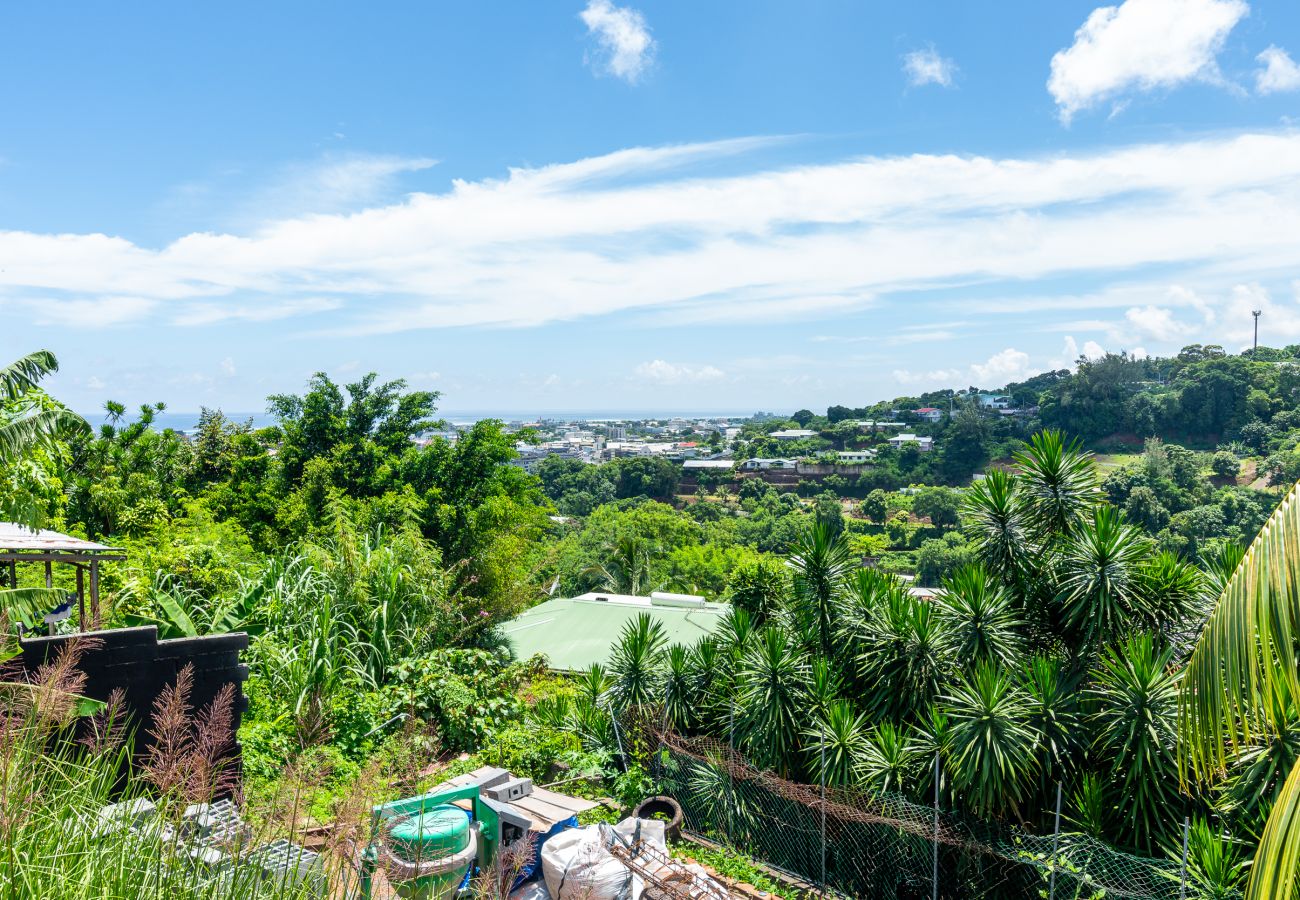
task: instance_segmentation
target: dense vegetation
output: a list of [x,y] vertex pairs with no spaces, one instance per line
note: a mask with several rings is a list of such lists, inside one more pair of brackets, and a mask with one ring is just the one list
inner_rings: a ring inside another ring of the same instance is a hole
[[[243,629],[253,634],[251,708],[241,735],[252,796],[275,796],[287,772],[313,783],[309,812],[329,818],[371,766],[404,780],[410,756],[467,752],[466,766],[488,761],[543,780],[563,768],[606,780],[603,790],[631,802],[654,788],[644,747],[624,746],[616,722],[624,712],[651,707],[682,731],[733,737],[752,759],[791,778],[925,796],[932,790],[928,760],[940,754],[944,802],[976,816],[1042,825],[1057,783],[1063,784],[1071,826],[1133,850],[1158,855],[1174,844],[1184,814],[1197,820],[1197,847],[1216,890],[1233,891],[1300,751],[1294,680],[1269,680],[1269,714],[1252,717],[1236,706],[1202,711],[1200,728],[1220,714],[1219,751],[1180,771],[1179,688],[1198,634],[1250,542],[1278,503],[1278,488],[1300,473],[1300,347],[1242,358],[1199,346],[1166,361],[1110,356],[1004,388],[1021,413],[1002,416],[951,392],[746,424],[733,448],[738,459],[772,454],[826,460],[835,449],[876,448],[874,463],[788,484],[742,475],[701,474],[684,493],[680,467],[665,459],[619,459],[599,466],[548,458],[533,475],[513,464],[515,439],[500,422],[481,421],[455,440],[416,441],[435,423],[437,395],[368,376],[343,387],[319,373],[301,394],[269,398],[276,425],[258,429],[205,410],[193,439],[153,426],[159,405],[132,416],[110,403],[107,423],[93,432],[39,388],[54,359],[38,353],[0,372],[0,518],[51,526],[126,547],[131,561],[105,574],[110,626],[152,621],[167,635]],[[668,586],[730,600],[734,607],[721,634],[694,647],[668,647],[649,619],[628,631],[609,666],[573,680],[548,677],[536,662],[508,660],[494,626],[552,592],[569,595],[596,588],[636,593]],[[857,423],[898,417],[936,442],[932,452],[886,446],[887,435]],[[11,616],[22,620],[42,597],[43,572],[21,571],[22,591],[0,593]],[[1294,652],[1295,616],[1279,623],[1269,653]],[[899,572],[947,589],[933,602],[911,594]],[[769,437],[781,427],[809,427],[817,436],[790,443]],[[935,424],[911,421],[921,405],[954,410]],[[1094,460],[1077,440],[1107,452]]]

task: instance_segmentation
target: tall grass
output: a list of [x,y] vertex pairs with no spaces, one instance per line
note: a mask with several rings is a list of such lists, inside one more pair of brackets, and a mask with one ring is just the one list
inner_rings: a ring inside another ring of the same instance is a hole
[[[118,697],[77,729],[84,678],[77,669],[78,650],[72,647],[26,682],[5,676],[0,687],[0,900],[137,900],[142,897],[187,900],[285,900],[315,896],[343,897],[353,894],[358,879],[350,862],[363,839],[368,799],[360,793],[338,809],[340,821],[350,826],[337,829],[321,852],[323,880],[309,886],[268,877],[250,862],[259,848],[279,838],[291,838],[298,819],[297,798],[305,795],[292,777],[284,778],[285,790],[251,819],[259,823],[213,847],[225,857],[196,858],[193,826],[184,816],[187,807],[234,788],[229,759],[233,693],[228,691],[199,711],[189,706],[190,677],[187,671],[158,700],[148,729],[153,748],[139,766],[128,765],[130,723],[121,715]],[[108,817],[103,811],[112,803],[121,811],[138,799],[154,804],[153,815]]]

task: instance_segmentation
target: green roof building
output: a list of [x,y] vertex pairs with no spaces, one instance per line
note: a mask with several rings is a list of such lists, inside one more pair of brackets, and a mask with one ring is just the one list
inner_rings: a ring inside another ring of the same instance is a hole
[[708,602],[698,596],[655,592],[647,597],[591,592],[577,597],[552,599],[530,609],[504,625],[501,629],[517,658],[526,659],[538,653],[546,657],[552,669],[571,672],[587,669],[594,663],[608,664],[625,625],[642,613],[647,613],[662,623],[669,643],[692,644],[714,632],[730,608],[728,604]]

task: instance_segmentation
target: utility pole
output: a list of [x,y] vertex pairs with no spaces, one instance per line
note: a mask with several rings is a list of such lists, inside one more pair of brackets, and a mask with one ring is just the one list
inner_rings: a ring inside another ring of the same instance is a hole
[[1254,319],[1254,339],[1252,353],[1252,359],[1257,355],[1258,339],[1258,323],[1262,310],[1253,310],[1252,315]]

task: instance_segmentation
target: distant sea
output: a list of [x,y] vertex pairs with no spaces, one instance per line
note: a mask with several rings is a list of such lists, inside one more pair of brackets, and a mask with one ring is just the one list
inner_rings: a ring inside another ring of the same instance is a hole
[[[754,412],[738,413],[733,411],[629,410],[526,410],[439,410],[437,415],[455,425],[471,424],[482,419],[498,419],[508,422],[533,421],[544,419],[564,421],[606,421],[684,418],[748,418]],[[185,432],[192,431],[198,426],[199,412],[166,412],[156,414],[155,427]],[[254,427],[263,427],[275,424],[274,418],[264,412],[223,412],[228,419],[241,423],[251,419]],[[93,427],[97,428],[106,421],[103,412],[85,417]],[[138,410],[128,409],[126,421],[134,421]]]

